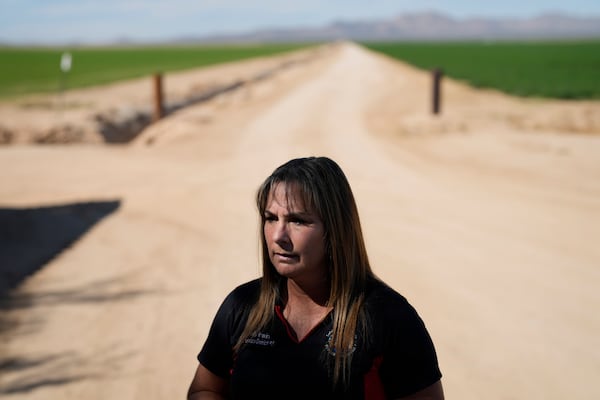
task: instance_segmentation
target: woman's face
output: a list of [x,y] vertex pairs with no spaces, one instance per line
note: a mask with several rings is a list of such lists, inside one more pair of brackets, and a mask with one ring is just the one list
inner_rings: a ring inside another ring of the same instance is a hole
[[279,274],[288,278],[301,281],[322,280],[326,272],[326,256],[324,236],[324,227],[320,218],[311,210],[306,210],[301,197],[294,185],[280,183],[273,187],[267,201],[264,218],[264,234],[271,262]]

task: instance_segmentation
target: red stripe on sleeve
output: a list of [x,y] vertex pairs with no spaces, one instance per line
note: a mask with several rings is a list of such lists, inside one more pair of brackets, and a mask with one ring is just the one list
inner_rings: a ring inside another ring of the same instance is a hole
[[364,379],[364,395],[365,400],[385,400],[386,397],[383,385],[379,375],[379,369],[381,364],[383,360],[383,355],[375,358],[371,367],[369,371],[365,374]]

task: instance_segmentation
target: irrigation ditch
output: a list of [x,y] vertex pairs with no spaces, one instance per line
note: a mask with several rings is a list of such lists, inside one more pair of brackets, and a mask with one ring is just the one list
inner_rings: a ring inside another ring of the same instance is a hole
[[[248,77],[234,79],[224,83],[209,83],[195,90],[192,84],[190,91],[184,95],[172,96],[167,100],[159,98],[160,115],[157,116],[157,104],[138,105],[126,104],[116,98],[113,106],[80,111],[77,118],[65,118],[61,121],[50,121],[46,124],[43,117],[35,124],[10,124],[0,118],[0,145],[8,145],[20,143],[49,144],[91,143],[126,144],[132,141],[146,128],[158,120],[169,116],[184,108],[197,104],[210,101],[222,95],[234,92],[248,86],[273,77],[285,70],[303,65],[321,56],[323,48],[317,48],[312,51],[300,53],[277,63],[273,66],[267,67]],[[36,119],[35,110],[41,110],[50,114],[54,108],[56,113],[60,113],[59,108],[65,109],[86,108],[86,104],[68,103],[59,105],[60,101],[42,99],[20,104],[21,111],[30,112],[31,118]],[[152,84],[151,79],[157,78],[150,76],[147,84]],[[153,102],[156,103],[156,88]],[[160,87],[158,91],[162,92],[164,88]]]

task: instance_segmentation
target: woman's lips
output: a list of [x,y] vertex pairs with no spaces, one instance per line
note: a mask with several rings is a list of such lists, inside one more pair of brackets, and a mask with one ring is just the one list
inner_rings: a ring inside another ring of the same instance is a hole
[[290,253],[278,253],[278,252],[274,254],[276,259],[277,259],[284,262],[290,262],[295,261],[299,258],[298,257],[296,254]]

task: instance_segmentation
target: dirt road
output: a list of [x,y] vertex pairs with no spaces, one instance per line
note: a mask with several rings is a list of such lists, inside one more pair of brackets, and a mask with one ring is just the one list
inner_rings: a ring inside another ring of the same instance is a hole
[[437,118],[428,114],[429,76],[347,42],[327,51],[320,58],[202,104],[186,108],[147,128],[131,145],[10,146],[0,148],[0,206],[7,208],[61,205],[90,201],[116,202],[118,207],[22,285],[2,311],[0,394],[12,399],[183,399],[200,349],[219,301],[237,284],[258,276],[257,218],[252,199],[257,185],[278,165],[295,156],[325,155],[337,160],[346,172],[356,194],[374,272],[407,297],[422,315],[436,343],[447,399],[599,399],[595,380],[600,373],[600,245],[600,106],[598,102],[570,103],[515,99],[490,91],[477,91],[452,81],[445,82],[443,114]]

